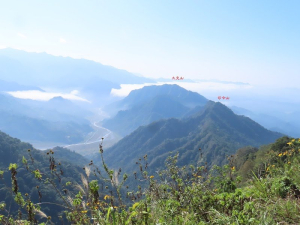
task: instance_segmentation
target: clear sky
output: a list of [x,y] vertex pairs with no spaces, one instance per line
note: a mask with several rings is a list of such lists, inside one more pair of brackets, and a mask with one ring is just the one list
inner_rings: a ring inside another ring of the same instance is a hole
[[300,1],[257,0],[245,1],[217,0],[180,1],[170,0],[132,0],[121,1],[107,0],[69,1],[47,0],[5,1],[1,0],[0,15],[0,48],[8,47],[37,52],[46,52],[50,54],[90,59],[148,77],[162,77],[169,78],[177,75],[192,79],[212,79],[244,82],[256,85],[270,85],[286,87],[300,87]]

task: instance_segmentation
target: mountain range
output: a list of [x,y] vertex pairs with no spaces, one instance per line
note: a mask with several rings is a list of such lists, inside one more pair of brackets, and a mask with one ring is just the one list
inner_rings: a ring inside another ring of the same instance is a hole
[[[96,118],[92,123],[98,120],[98,111],[99,106],[109,102],[116,98],[110,95],[112,88],[120,88],[120,84],[129,83],[139,83],[152,82],[152,80],[119,69],[86,59],[75,59],[68,57],[59,57],[43,53],[32,53],[14,49],[13,48],[0,49],[0,114],[2,118],[0,122],[0,129],[9,134],[25,141],[40,143],[39,146],[47,146],[51,143],[72,144],[84,141],[88,134],[94,131],[88,118]],[[88,102],[71,101],[58,96],[48,101],[41,101],[25,99],[18,99],[8,95],[7,92],[28,91],[32,90],[41,92],[66,93],[76,90],[74,93],[79,93],[81,97],[88,100]]]
[[56,90],[62,90],[67,91],[78,90],[81,94],[81,96],[96,104],[102,104],[107,101],[112,88],[120,88],[120,84],[136,84],[150,82],[155,82],[151,79],[139,76],[126,71],[122,70],[93,61],[84,59],[75,59],[68,57],[59,57],[47,54],[48,53],[32,53],[14,49],[7,48],[5,49],[0,49],[0,69],[1,79],[2,79],[8,82],[16,82],[28,86],[47,87]]
[[129,135],[125,137],[116,144],[105,151],[105,157],[108,165],[117,169],[120,167],[126,171],[134,171],[135,165],[138,160],[147,154],[149,166],[154,171],[163,166],[166,158],[171,154],[179,153],[178,161],[179,165],[208,163],[210,165],[221,165],[226,163],[228,155],[234,154],[238,148],[250,145],[255,147],[272,142],[284,135],[279,133],[270,131],[245,116],[239,116],[235,114],[226,106],[218,102],[209,101],[201,110],[183,119],[175,119],[175,118],[159,120],[148,125],[140,127]]
[[112,118],[104,120],[102,124],[105,127],[123,136],[129,134],[141,125],[147,125],[157,120],[171,118],[181,118],[196,106],[204,106],[208,100],[197,93],[185,90],[177,85],[162,85],[160,86],[147,86],[137,90],[132,91],[127,97],[109,106],[111,110],[113,105],[116,109],[123,108],[128,110],[121,110]]
[[17,99],[7,94],[0,94],[0,114],[1,118],[0,123],[0,129],[10,135],[21,139],[25,141],[35,142],[37,141],[41,142],[74,143],[82,141],[86,135],[93,130],[90,126],[90,122],[83,117],[89,115],[87,111],[78,107],[68,100],[63,99],[59,97],[49,101],[41,102],[30,100]]
[[291,136],[300,136],[300,132],[298,128],[300,124],[296,118],[296,115],[300,114],[296,112],[292,113],[289,113],[289,115],[275,116],[269,115],[262,113],[255,113],[249,110],[234,106],[230,107],[236,114],[240,115],[244,115],[250,118],[268,129],[279,132],[284,133]]
[[[112,152],[117,151],[118,158],[121,154],[116,149],[129,148],[131,144],[137,148],[130,151],[136,154],[143,149],[153,151],[153,159],[165,158],[166,152],[179,150],[194,144],[193,148],[189,147],[187,152],[193,151],[199,147],[203,149],[204,160],[212,163],[223,164],[224,154],[233,152],[239,147],[246,145],[258,146],[271,141],[282,134],[271,133],[246,117],[238,117],[230,110],[224,106],[218,106],[209,101],[204,97],[197,93],[185,90],[177,85],[160,85],[155,86],[147,86],[141,89],[132,91],[127,97],[104,107],[104,111],[112,116],[108,119],[103,121],[101,125],[119,134],[126,137],[108,150]],[[54,56],[44,53],[32,53],[8,48],[0,50],[0,72],[1,76],[0,87],[2,91],[33,90],[43,91],[48,88],[62,90],[66,92],[77,90],[81,97],[88,99],[95,108],[110,102],[114,98],[110,94],[112,88],[120,88],[120,84],[140,84],[153,81],[152,79],[146,78],[89,60]],[[95,112],[90,110],[87,103],[77,104],[61,97],[57,97],[45,102],[29,100],[22,100],[13,98],[4,94],[0,96],[0,113],[3,118],[0,122],[0,129],[11,135],[27,141],[47,141],[69,143],[76,143],[84,140],[87,135],[95,129],[91,127],[87,117],[92,117]],[[263,140],[254,134],[262,132]],[[253,130],[247,134],[249,126]],[[99,121],[93,120],[94,125]],[[220,144],[216,144],[216,140],[220,141]],[[162,154],[158,157],[160,149]],[[194,157],[190,158],[195,161]],[[221,152],[221,156],[217,154]]]
[[18,91],[35,90],[44,91],[41,88],[30,85],[20,85],[20,84],[16,82],[12,82],[1,80],[0,81],[0,92],[5,92]]
[[[41,200],[47,204],[41,204],[41,210],[48,216],[52,216],[52,222],[61,223],[58,216],[62,215],[64,208],[60,207],[63,203],[56,190],[68,189],[65,185],[68,182],[81,185],[81,180],[80,175],[82,171],[82,163],[86,162],[82,156],[65,149],[54,149],[53,154],[49,154],[49,151],[41,151],[33,148],[31,144],[22,142],[19,139],[13,138],[2,132],[0,132],[0,171],[4,171],[0,184],[0,201],[6,203],[9,207],[9,214],[16,215],[19,211],[25,214],[24,210],[19,207],[14,200],[14,196],[12,193],[12,183],[10,171],[8,171],[9,164],[16,164],[17,166],[15,177],[16,177],[18,188],[18,192],[22,193],[24,197],[26,192],[28,196],[33,202],[37,203]],[[54,157],[55,170],[51,171],[49,170],[49,166],[51,163],[50,157]],[[37,179],[32,171],[36,171],[37,170],[41,173],[42,177],[41,179]],[[56,188],[56,189],[46,179],[48,178],[52,179]],[[27,160],[28,171],[24,163]],[[2,211],[1,214],[7,215],[7,212]],[[40,195],[41,199],[40,200],[38,191],[40,191]],[[74,162],[69,162],[71,158]],[[56,154],[57,150],[61,153]]]
[[152,99],[157,96],[167,95],[173,98],[173,99],[187,107],[191,108],[196,106],[200,104],[204,105],[207,101],[207,99],[199,94],[195,92],[189,91],[177,85],[164,84],[166,85],[158,85],[146,86],[140,89],[134,90],[130,92],[128,96],[121,100],[113,103],[104,107],[104,110],[108,112],[113,115],[120,110],[124,110],[129,109],[135,106]]

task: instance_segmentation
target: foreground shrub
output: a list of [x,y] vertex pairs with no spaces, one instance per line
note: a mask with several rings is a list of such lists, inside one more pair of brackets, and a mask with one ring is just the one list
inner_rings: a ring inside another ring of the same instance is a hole
[[[238,176],[239,172],[234,165],[235,156],[230,156],[228,165],[221,167],[214,166],[209,169],[209,165],[177,167],[178,154],[167,159],[166,164],[166,170],[158,171],[154,174],[147,174],[147,156],[144,156],[145,167],[140,162],[137,166],[142,167],[139,176],[135,173],[132,177],[122,173],[121,169],[115,171],[108,168],[104,161],[102,145],[100,145],[100,153],[102,157],[102,169],[98,169],[92,162],[84,168],[85,173],[81,175],[81,184],[66,181],[62,186],[55,179],[62,179],[62,174],[58,173],[57,166],[53,157],[54,152],[49,150],[49,170],[52,177],[34,167],[34,163],[29,163],[24,156],[23,163],[31,175],[42,184],[50,185],[61,201],[50,203],[57,204],[65,209],[60,219],[65,219],[72,224],[194,224],[300,224],[300,193],[299,189],[300,181],[300,140],[289,139],[281,148],[267,152],[269,160],[259,167],[265,168],[259,174],[253,171],[251,178],[245,181],[245,177]],[[0,202],[0,218],[1,224],[37,224],[41,222],[45,224],[53,224],[53,219],[42,212],[40,206],[43,202],[42,187],[36,187],[40,197],[40,202],[33,202],[27,195],[20,192],[17,172],[19,168],[17,164],[11,164],[8,169],[12,181],[10,191],[20,208],[18,214],[12,214],[4,202]],[[136,180],[139,184],[130,188],[126,185],[127,179]],[[0,178],[3,179],[4,171],[0,171]]]

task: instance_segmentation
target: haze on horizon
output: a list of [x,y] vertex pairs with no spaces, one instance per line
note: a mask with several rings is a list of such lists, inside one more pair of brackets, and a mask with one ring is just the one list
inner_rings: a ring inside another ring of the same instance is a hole
[[268,87],[293,88],[298,88],[300,67],[299,62],[300,56],[299,1],[293,1],[284,2],[278,1],[184,1],[92,1],[88,3],[81,1],[66,1],[57,3],[33,0],[24,2],[20,1],[3,2],[0,11],[0,25],[2,33],[0,37],[0,48],[10,47],[31,52],[45,52],[56,55],[90,59],[104,64],[109,65],[151,78],[182,76],[189,79],[215,80],[241,82]]

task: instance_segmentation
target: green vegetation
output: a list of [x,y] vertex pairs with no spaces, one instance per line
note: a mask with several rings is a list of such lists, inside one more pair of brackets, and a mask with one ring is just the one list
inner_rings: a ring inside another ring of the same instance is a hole
[[[20,213],[25,213],[24,205],[20,207],[19,203],[29,200],[34,203],[38,203],[39,208],[46,214],[52,216],[52,221],[59,224],[59,216],[63,213],[64,207],[60,206],[63,202],[60,195],[56,192],[55,187],[60,190],[74,190],[75,187],[71,185],[65,188],[67,182],[74,184],[81,183],[80,173],[82,172],[82,168],[70,162],[71,159],[79,163],[83,163],[83,157],[68,150],[57,148],[54,161],[54,151],[43,151],[35,150],[30,144],[21,142],[20,140],[13,138],[0,131],[0,205],[6,204],[6,210],[0,212],[6,216],[10,215],[15,217]],[[67,153],[69,156],[69,160],[65,160]],[[14,191],[18,192],[15,195]]]
[[[282,138],[278,139],[275,143],[257,148],[248,147],[239,150],[236,155],[228,156],[228,164],[221,167],[217,166],[210,167],[206,164],[202,165],[177,166],[179,155],[168,157],[165,163],[166,168],[155,173],[148,173],[148,156],[146,155],[136,163],[141,172],[132,176],[122,173],[121,169],[115,171],[109,169],[104,160],[102,145],[99,146],[103,169],[96,171],[93,162],[84,168],[85,174],[81,174],[81,182],[64,180],[62,186],[53,183],[53,178],[46,179],[47,173],[37,169],[32,170],[32,158],[22,157],[23,166],[41,183],[49,183],[53,188],[56,196],[60,197],[60,202],[50,201],[54,204],[60,205],[61,212],[60,219],[75,224],[186,224],[300,224],[300,206],[299,202],[300,192],[300,139]],[[18,171],[21,166],[17,163],[10,163],[0,173],[2,183],[7,178],[11,180],[10,189],[15,202],[19,207],[15,214],[9,211],[9,207],[6,202],[0,202],[0,219],[2,224],[19,224],[22,220],[24,224],[34,224],[40,221],[46,224],[53,224],[55,218],[45,215],[40,208],[48,193],[38,187],[39,200],[31,200],[29,195],[20,192],[22,186],[19,182]],[[50,160],[50,172],[55,174],[58,168],[53,157],[53,151],[49,151],[48,156]],[[126,184],[129,177],[136,180],[137,184],[132,191]],[[44,219],[39,219],[38,215],[44,215]]]
[[136,105],[128,110],[123,110],[119,111],[115,117],[103,121],[103,126],[123,136],[125,136],[129,134],[139,127],[139,126],[146,125],[158,120],[170,118],[179,118],[186,114],[190,109],[182,104],[173,97],[166,95],[160,95],[162,96],[157,96],[152,99]]
[[112,113],[117,110],[118,112],[114,117],[104,120],[102,124],[105,127],[123,136],[128,135],[140,126],[146,125],[158,120],[170,118],[180,118],[189,115],[196,110],[200,111],[200,109],[206,104],[208,100],[199,94],[194,92],[188,91],[177,85],[161,85],[157,86],[146,86],[141,89],[132,91],[128,96],[121,100],[105,108]]
[[[131,173],[135,171],[135,164],[138,156],[148,155],[148,160],[150,172],[154,173],[157,169],[163,169],[164,162],[172,151],[174,155],[179,151],[178,165],[183,166],[189,164],[197,165],[197,163],[204,164],[206,161],[209,165],[222,165],[226,164],[226,155],[235,154],[238,149],[247,146],[253,146],[258,147],[261,145],[271,143],[283,135],[266,129],[248,118],[243,116],[237,116],[227,107],[222,104],[209,101],[203,108],[187,118],[183,119],[172,119],[160,120],[139,128],[129,135],[125,137],[116,144],[108,149],[104,154],[107,164],[116,171],[120,166],[123,170]],[[98,159],[94,159],[95,162],[101,161],[98,155]],[[203,149],[201,158],[199,148]]]

